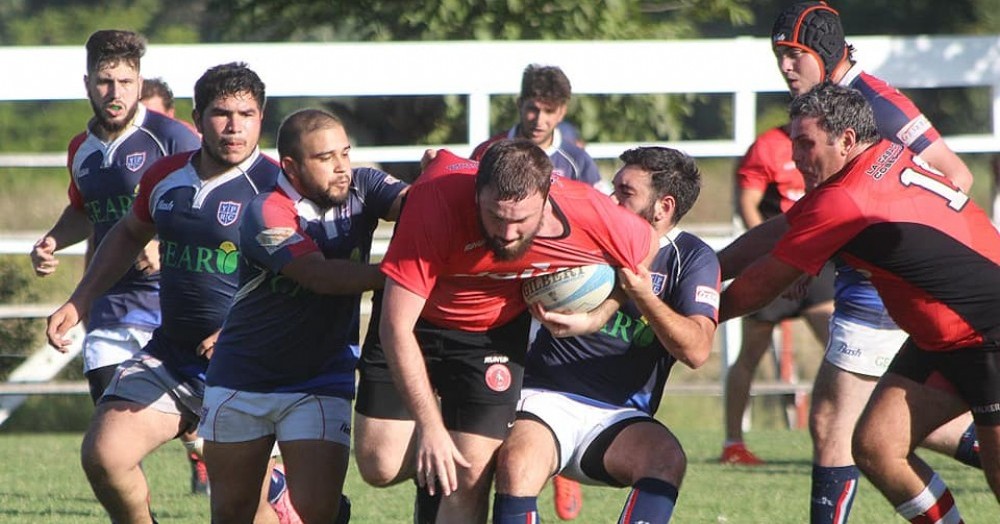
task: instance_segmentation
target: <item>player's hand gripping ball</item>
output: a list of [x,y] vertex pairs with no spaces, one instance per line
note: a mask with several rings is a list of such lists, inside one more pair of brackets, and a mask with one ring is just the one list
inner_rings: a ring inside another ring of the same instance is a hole
[[556,272],[539,276],[526,280],[522,285],[523,297],[528,304],[540,303],[546,310],[563,313],[576,313],[587,312],[595,308],[609,296],[613,290],[616,276],[614,268],[603,263],[564,269]]

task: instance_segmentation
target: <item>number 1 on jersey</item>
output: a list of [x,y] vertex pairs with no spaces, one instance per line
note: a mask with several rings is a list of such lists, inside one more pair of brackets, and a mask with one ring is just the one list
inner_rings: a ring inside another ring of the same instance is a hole
[[905,186],[915,185],[939,195],[947,201],[950,208],[959,211],[966,205],[969,200],[969,196],[957,189],[952,187],[935,177],[929,175],[909,168],[907,168],[900,173],[900,182]]

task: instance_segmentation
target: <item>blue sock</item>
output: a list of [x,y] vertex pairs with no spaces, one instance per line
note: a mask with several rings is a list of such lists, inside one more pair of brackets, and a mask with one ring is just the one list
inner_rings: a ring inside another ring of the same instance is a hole
[[268,502],[272,504],[276,503],[280,498],[286,489],[286,481],[284,473],[280,469],[276,468],[272,470],[268,490]]
[[979,453],[979,445],[975,430],[975,425],[971,424],[967,430],[965,431],[960,439],[954,458],[963,463],[977,468],[982,469],[981,459]]
[[670,520],[678,495],[678,488],[668,482],[648,477],[639,480],[634,484],[618,521],[619,524],[632,524],[642,522],[653,524],[665,524]]
[[810,511],[810,524],[832,524],[846,522],[856,494],[860,472],[855,465],[839,467],[823,467],[814,464],[812,470],[812,485]]
[[[526,522],[539,522],[537,504],[537,497],[516,497],[497,493],[494,498],[493,513],[493,524],[523,524]],[[533,516],[533,520],[528,519]]]

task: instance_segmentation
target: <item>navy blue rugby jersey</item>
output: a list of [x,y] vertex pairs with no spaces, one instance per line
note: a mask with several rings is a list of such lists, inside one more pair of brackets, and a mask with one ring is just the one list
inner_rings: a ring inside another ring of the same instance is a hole
[[188,378],[202,378],[209,362],[195,353],[198,344],[220,328],[237,289],[241,254],[239,228],[250,202],[256,195],[274,189],[280,170],[275,161],[255,151],[246,161],[207,181],[201,180],[190,162],[191,154],[176,155],[159,161],[142,180],[133,211],[140,220],[154,224],[160,243],[161,281],[160,300],[163,319],[146,350],[166,363],[169,368]]
[[[599,184],[602,180],[597,165],[587,152],[570,139],[564,138],[562,133],[558,127],[553,133],[553,144],[545,150],[554,166],[553,173],[563,177],[584,182],[592,186]],[[518,126],[514,126],[507,132],[496,135],[476,147],[470,158],[478,162],[491,144],[503,139],[519,138]]]
[[241,227],[242,265],[240,272],[240,287],[216,345],[207,376],[208,385],[255,392],[297,392],[353,398],[355,382],[354,370],[358,357],[360,295],[329,295],[313,293],[281,273],[283,267],[296,258],[318,252],[328,259],[343,259],[361,263],[369,263],[373,234],[379,220],[389,213],[395,200],[406,185],[385,172],[369,168],[352,169],[352,181],[346,203],[324,211],[297,192],[285,176],[280,175],[277,190],[259,195],[251,202]]
[[[168,117],[147,109],[139,103],[135,116],[119,137],[110,142],[104,142],[91,132],[90,128],[73,138],[68,147],[67,167],[71,176],[68,192],[71,206],[86,215],[93,225],[95,245],[99,244],[113,225],[128,212],[136,195],[140,179],[150,166],[163,157],[199,148],[200,139],[184,125]],[[109,290],[94,301],[89,314],[88,330],[112,327],[137,327],[151,330],[161,323],[157,293],[159,274],[145,276],[133,267]]]
[[[555,338],[544,328],[540,329],[527,355],[523,385],[527,388],[539,388],[563,392],[617,406],[632,407],[653,415],[658,408],[666,380],[676,359],[669,354],[634,304],[628,301],[597,333],[571,338]],[[651,265],[654,290],[668,306],[683,316],[701,315],[717,321],[719,300],[720,270],[715,252],[699,238],[675,228],[660,241],[660,248]]]

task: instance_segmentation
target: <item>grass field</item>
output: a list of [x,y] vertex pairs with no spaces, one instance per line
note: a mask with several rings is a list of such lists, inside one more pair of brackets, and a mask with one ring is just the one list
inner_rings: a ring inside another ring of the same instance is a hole
[[[688,473],[672,523],[780,524],[807,523],[810,462],[808,433],[802,431],[774,430],[752,431],[748,436],[750,445],[770,462],[760,468],[737,468],[715,464],[719,448],[719,431],[683,429],[677,431],[688,452],[689,464]],[[89,489],[78,462],[79,433],[58,434],[7,434],[0,436],[0,523],[107,523],[107,519]],[[180,445],[171,443],[153,454],[144,464],[153,490],[152,505],[160,523],[209,523],[207,498],[188,494],[189,469]],[[346,489],[353,502],[353,523],[409,523],[413,489],[409,484],[380,490],[363,485],[352,466]],[[967,523],[997,522],[998,508],[980,473],[943,457],[925,454],[952,489]],[[576,523],[614,523],[626,494],[624,490],[585,486],[584,507]],[[869,483],[862,483],[850,522],[855,524],[903,522]],[[539,501],[543,522],[560,522],[552,510],[551,493],[548,487]]]

